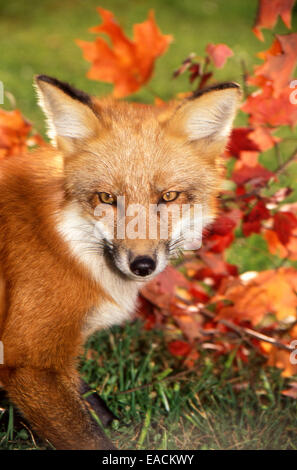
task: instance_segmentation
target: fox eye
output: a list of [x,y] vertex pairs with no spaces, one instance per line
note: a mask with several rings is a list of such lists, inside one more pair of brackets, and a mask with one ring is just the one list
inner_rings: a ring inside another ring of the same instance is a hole
[[164,193],[161,198],[160,202],[171,202],[177,199],[180,193],[175,191],[171,191]]
[[105,192],[99,192],[98,195],[100,201],[105,204],[109,204],[111,205],[115,203],[115,199],[113,195]]

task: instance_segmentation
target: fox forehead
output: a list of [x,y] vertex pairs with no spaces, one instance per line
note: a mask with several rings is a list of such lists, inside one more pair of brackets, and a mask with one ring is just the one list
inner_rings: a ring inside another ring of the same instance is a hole
[[197,148],[167,130],[162,124],[165,115],[174,108],[174,104],[158,109],[152,106],[119,102],[108,100],[106,104],[101,102],[95,107],[101,129],[95,137],[84,142],[83,148],[78,147],[74,157],[65,162],[66,172],[77,180],[87,180],[94,190],[99,187],[103,191],[108,191],[118,194],[124,194],[136,192],[159,194],[164,191],[173,190],[189,190],[198,186],[203,190],[203,181],[207,175],[207,167],[211,173],[213,160],[207,153],[207,147]]

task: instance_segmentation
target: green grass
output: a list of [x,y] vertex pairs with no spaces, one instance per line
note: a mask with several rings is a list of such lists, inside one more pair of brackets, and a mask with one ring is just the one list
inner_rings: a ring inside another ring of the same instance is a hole
[[[280,395],[286,383],[277,369],[262,367],[264,361],[256,354],[248,364],[244,364],[232,353],[218,358],[208,352],[202,352],[199,361],[193,370],[186,372],[181,360],[170,355],[166,348],[166,335],[160,331],[145,331],[140,320],[122,327],[115,327],[108,331],[99,333],[91,338],[87,348],[88,352],[81,362],[81,373],[84,378],[106,401],[108,405],[118,418],[106,432],[116,445],[122,449],[239,449],[297,449],[296,423],[297,401]],[[37,449],[41,444],[22,423],[22,419],[16,416],[12,406],[2,400],[5,410],[0,418],[0,449]]]

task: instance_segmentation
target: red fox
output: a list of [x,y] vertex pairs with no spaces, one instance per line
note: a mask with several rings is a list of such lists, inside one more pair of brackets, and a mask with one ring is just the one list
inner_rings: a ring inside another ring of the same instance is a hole
[[[41,438],[46,439],[57,449],[112,449],[113,445],[92,419],[86,403],[80,396],[84,388],[76,370],[76,360],[87,337],[97,330],[121,323],[129,318],[135,307],[139,289],[164,269],[169,259],[181,246],[182,236],[178,234],[171,218],[167,238],[145,236],[118,236],[111,231],[113,224],[118,231],[121,223],[126,229],[131,221],[131,213],[122,224],[121,207],[117,200],[124,197],[127,205],[135,204],[147,208],[151,203],[155,208],[199,204],[203,210],[203,226],[211,221],[216,213],[216,201],[221,179],[220,156],[226,144],[240,98],[239,85],[232,83],[224,83],[202,91],[184,101],[159,107],[116,101],[109,98],[98,100],[56,79],[41,74],[35,80],[41,106],[46,116],[51,143],[25,156],[14,157],[0,162],[0,339],[3,346],[4,356],[0,370],[0,380],[11,399]],[[104,424],[113,416],[98,397],[95,407]],[[113,218],[107,220],[105,209]]]

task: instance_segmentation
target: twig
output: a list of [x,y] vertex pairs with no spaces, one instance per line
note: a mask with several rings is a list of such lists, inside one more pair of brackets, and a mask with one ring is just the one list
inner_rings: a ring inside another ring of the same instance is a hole
[[[239,326],[225,319],[217,319],[215,314],[209,310],[205,308],[201,308],[197,306],[197,312],[211,319],[215,320],[219,323],[223,324],[229,328],[236,332],[242,337],[244,337],[244,334],[262,341],[270,343],[279,348],[284,350],[291,351],[295,348],[285,344],[278,341],[273,338],[256,331],[249,328]],[[182,302],[193,307],[193,303],[189,300],[184,299],[180,298]]]
[[30,435],[33,443],[36,448],[37,448],[37,445],[33,434],[29,427],[23,422],[21,420],[21,424],[26,428]]
[[248,72],[246,64],[244,60],[242,59],[240,62],[242,70],[243,86],[244,99],[246,99],[248,95],[248,89],[247,84]]
[[280,148],[278,143],[275,143],[275,153],[278,167],[282,165],[283,164],[283,160],[280,152]]
[[295,149],[291,156],[283,163],[282,163],[274,173],[277,176],[279,176],[287,167],[290,164],[295,160],[297,160],[297,149]]
[[[247,335],[256,339],[272,344],[277,348],[289,351],[291,351],[295,349],[289,345],[282,343],[278,341],[273,338],[256,331],[249,328],[239,326],[227,320],[223,319],[218,319],[218,323],[224,324],[224,325],[238,333],[241,336]],[[199,310],[200,313],[209,318],[213,319],[217,318],[215,314],[204,308]]]

